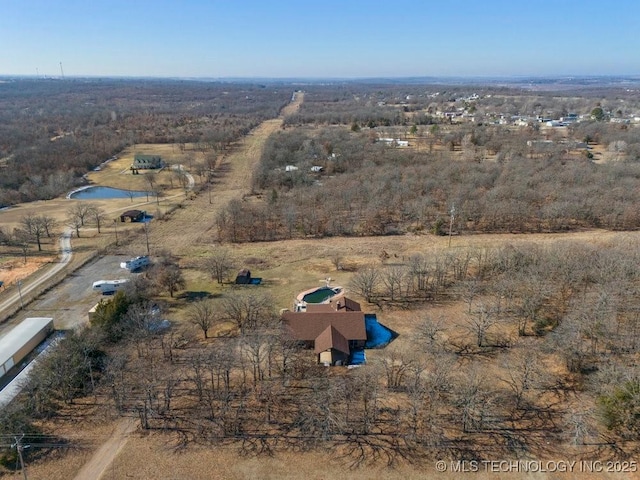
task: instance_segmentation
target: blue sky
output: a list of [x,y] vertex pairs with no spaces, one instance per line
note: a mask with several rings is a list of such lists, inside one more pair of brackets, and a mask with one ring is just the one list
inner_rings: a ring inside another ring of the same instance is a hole
[[333,78],[435,76],[581,75],[640,75],[640,0],[397,0],[393,1],[361,0],[153,0],[0,0],[0,75],[60,75],[60,61],[67,76],[248,77],[294,77]]

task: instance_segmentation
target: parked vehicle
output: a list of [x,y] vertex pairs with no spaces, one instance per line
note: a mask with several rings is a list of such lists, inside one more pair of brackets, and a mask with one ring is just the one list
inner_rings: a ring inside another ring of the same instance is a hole
[[130,271],[134,271],[145,267],[150,264],[150,258],[147,256],[138,256],[131,259],[120,263],[120,268],[126,269]]
[[101,280],[93,282],[92,290],[101,292],[104,295],[114,294],[118,290],[122,288],[130,280],[126,279],[119,279],[117,280]]

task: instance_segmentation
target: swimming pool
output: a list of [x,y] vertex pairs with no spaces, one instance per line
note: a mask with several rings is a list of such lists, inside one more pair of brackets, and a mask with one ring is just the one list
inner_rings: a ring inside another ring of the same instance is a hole
[[311,292],[304,294],[302,298],[302,301],[307,303],[316,304],[322,303],[326,301],[330,298],[337,295],[341,292],[341,288],[335,287],[321,287]]
[[103,186],[91,186],[77,190],[68,194],[67,198],[82,200],[114,199],[129,198],[136,198],[149,196],[153,193],[144,191],[132,191]]

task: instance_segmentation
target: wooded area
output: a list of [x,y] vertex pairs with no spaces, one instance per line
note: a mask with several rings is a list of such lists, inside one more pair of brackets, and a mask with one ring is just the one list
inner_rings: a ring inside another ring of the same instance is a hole
[[[534,136],[529,131],[513,132],[506,128],[460,127],[457,132],[464,139],[462,151],[453,151],[443,147],[444,138],[437,142],[432,152],[389,147],[371,138],[370,134],[329,127],[318,129],[297,128],[285,131],[270,139],[254,179],[254,188],[259,200],[231,203],[218,222],[222,239],[231,242],[277,240],[301,236],[376,235],[430,232],[444,235],[451,220],[450,210],[455,205],[454,230],[460,233],[515,232],[557,232],[586,228],[604,228],[618,230],[636,230],[640,225],[637,184],[640,177],[640,164],[635,153],[628,153],[623,161],[596,163],[585,156],[557,149],[544,155],[533,155],[526,143]],[[496,160],[478,160],[475,153],[464,159],[466,150],[476,151],[498,141],[500,145]],[[640,141],[639,131],[623,133]],[[313,165],[323,166],[321,174],[310,171]],[[297,170],[287,171],[286,165],[297,165]],[[589,127],[574,128],[578,135]]]
[[[558,235],[543,243],[498,241],[480,247],[465,241],[489,233],[567,233],[590,229],[633,232],[640,228],[640,129],[631,119],[640,112],[640,100],[625,89],[584,87],[560,91],[529,91],[521,88],[352,84],[305,86],[305,102],[266,143],[251,179],[251,191],[224,204],[194,246],[152,252],[157,261],[108,301],[101,302],[88,328],[68,335],[38,367],[19,400],[0,412],[0,432],[22,432],[44,457],[54,436],[45,429],[74,410],[75,402],[138,419],[141,431],[168,434],[178,450],[193,445],[230,445],[243,454],[263,455],[329,449],[351,467],[380,462],[391,466],[436,458],[477,459],[548,457],[629,460],[638,455],[640,380],[640,314],[639,241],[635,234],[620,233],[597,242],[565,239]],[[93,95],[98,80],[83,94],[83,84],[33,83],[30,96],[8,89],[0,100],[15,106],[4,129],[12,133],[3,147],[2,172],[17,170],[3,194],[20,188],[20,199],[28,199],[35,179],[53,178],[55,168],[68,173],[71,184],[107,156],[118,154],[119,146],[145,141],[201,144],[203,149],[222,150],[260,121],[275,115],[290,98],[293,86],[110,81]],[[287,242],[322,238],[369,237],[426,239],[417,252],[387,252],[368,245],[365,253],[335,248],[291,265],[314,272],[329,265],[349,279],[347,293],[393,326],[397,319],[399,336],[383,349],[372,351],[359,368],[324,367],[281,327],[280,310],[272,291],[302,288],[285,278],[268,279],[259,286],[233,285],[230,277],[241,268],[288,262]],[[214,171],[194,164],[193,173],[202,172],[193,194],[208,196],[209,207],[228,166]],[[24,217],[25,246],[49,236],[50,218]],[[65,153],[51,158],[51,149],[63,143],[84,152],[86,163],[64,163]],[[99,225],[101,210],[85,203],[85,209],[68,211],[80,231],[84,217]],[[247,255],[258,242],[276,243],[281,251],[274,259]],[[5,449],[1,461],[10,469],[15,463],[15,449]],[[571,122],[556,129],[545,120],[571,115]],[[19,113],[34,98],[42,113]],[[77,110],[52,101],[70,94]],[[426,243],[437,236],[448,236],[448,243]],[[45,127],[58,118],[59,132]],[[21,121],[27,134],[17,141]],[[30,150],[40,161],[25,161]]]
[[223,149],[265,119],[275,116],[290,97],[291,89],[275,85],[268,86],[188,81],[89,79],[60,80],[20,79],[0,83],[0,206],[41,199],[51,199],[84,184],[83,175],[129,146],[139,143],[196,143],[201,150]]

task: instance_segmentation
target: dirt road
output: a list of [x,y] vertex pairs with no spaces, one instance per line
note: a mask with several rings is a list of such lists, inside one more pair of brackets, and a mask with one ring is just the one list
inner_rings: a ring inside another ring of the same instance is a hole
[[111,436],[95,453],[89,462],[85,464],[75,477],[75,480],[96,480],[100,479],[112,461],[119,453],[126,443],[130,434],[135,431],[137,423],[135,418],[121,418],[118,422]]
[[[187,246],[187,242],[191,242],[207,238],[207,233],[213,226],[217,213],[230,199],[243,197],[241,196],[250,190],[252,173],[260,158],[264,143],[269,136],[281,128],[284,116],[296,110],[302,102],[302,94],[297,92],[293,102],[285,107],[279,118],[265,121],[239,142],[232,153],[222,160],[221,167],[226,171],[215,188],[215,203],[209,204],[208,195],[200,195],[193,202],[189,203],[167,222],[157,222],[151,227],[154,248],[167,248],[175,252],[181,246]],[[136,427],[136,419],[126,418],[118,422],[110,438],[95,452],[90,461],[86,463],[76,476],[74,480],[98,480],[121,450]]]
[[[176,210],[167,222],[157,221],[149,225],[149,235],[152,250],[157,252],[165,248],[178,256],[186,252],[196,244],[209,245],[215,240],[215,223],[219,212],[234,198],[240,198],[250,191],[252,174],[259,161],[265,143],[268,137],[282,128],[284,116],[296,112],[303,100],[303,93],[296,92],[294,100],[285,107],[278,118],[265,121],[234,145],[231,152],[223,156],[219,161],[217,169],[219,173],[217,180],[211,191],[211,204],[207,192],[203,192],[193,200],[186,200],[183,208]],[[133,243],[134,248],[142,249],[146,240],[141,235]]]

